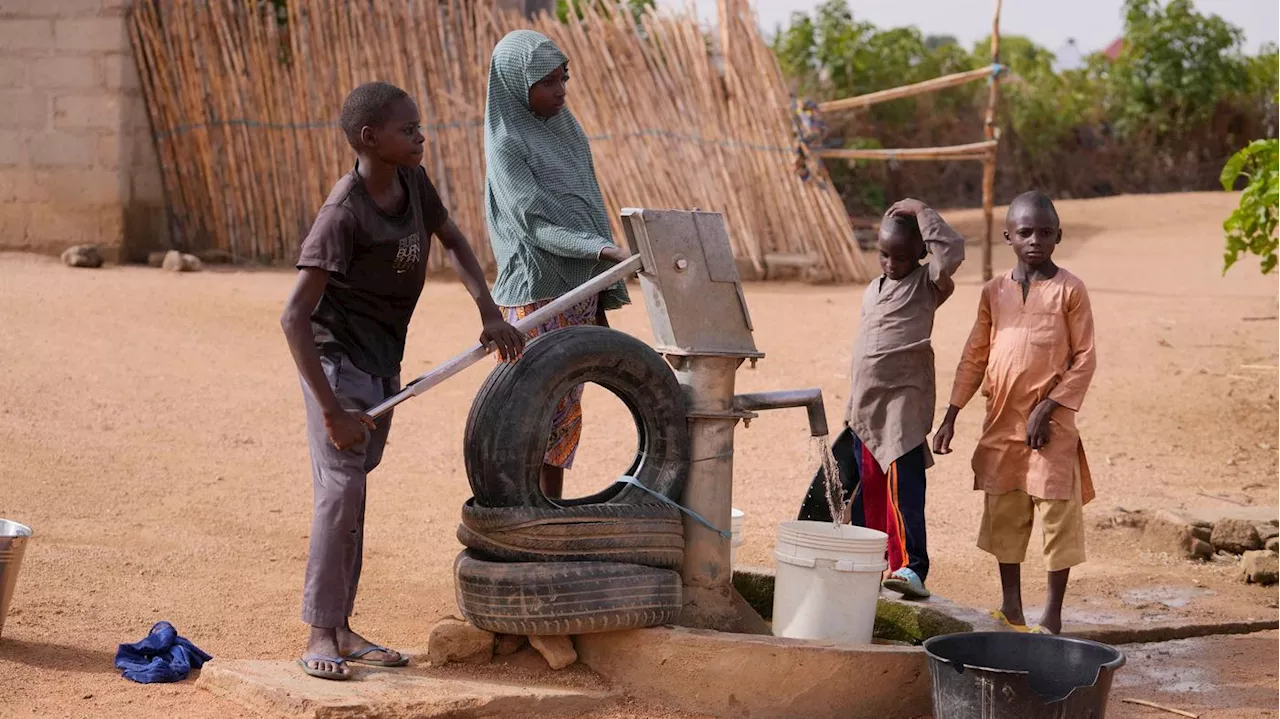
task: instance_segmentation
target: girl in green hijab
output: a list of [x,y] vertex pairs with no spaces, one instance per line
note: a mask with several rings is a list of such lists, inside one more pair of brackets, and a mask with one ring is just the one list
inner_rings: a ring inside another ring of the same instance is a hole
[[[490,67],[485,117],[486,219],[499,274],[491,294],[513,323],[626,258],[628,253],[612,242],[609,219],[595,173],[588,139],[573,114],[565,106],[568,58],[548,37],[530,30],[517,30],[504,37],[494,49]],[[556,411],[541,476],[542,491],[550,499],[561,498],[564,470],[570,468],[582,433],[581,384],[561,398]],[[565,311],[547,323],[528,332],[528,338],[566,326],[589,324],[607,325],[604,313],[630,303],[624,283],[620,282],[605,291]]]

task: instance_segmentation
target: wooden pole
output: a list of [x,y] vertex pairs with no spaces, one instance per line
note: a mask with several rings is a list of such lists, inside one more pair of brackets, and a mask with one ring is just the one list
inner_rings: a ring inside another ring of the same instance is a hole
[[996,145],[996,140],[985,141],[952,146],[916,148],[880,149],[831,149],[815,151],[814,155],[826,159],[867,160],[908,160],[927,161],[950,160],[983,160],[985,164],[992,155]]
[[934,78],[929,80],[852,97],[820,103],[818,107],[819,111],[825,114],[833,112],[854,109],[940,90],[964,84],[992,76],[995,70],[990,67],[986,67]]
[[[993,278],[992,259],[994,186],[995,174],[997,132],[995,116],[998,98],[999,81],[993,72],[989,82],[988,99],[984,122],[984,138],[992,144],[988,157],[984,160],[982,183],[985,230],[983,245],[982,265],[983,281],[988,281]],[[999,63],[999,23],[1002,0],[995,0],[990,47],[991,63],[993,67]]]

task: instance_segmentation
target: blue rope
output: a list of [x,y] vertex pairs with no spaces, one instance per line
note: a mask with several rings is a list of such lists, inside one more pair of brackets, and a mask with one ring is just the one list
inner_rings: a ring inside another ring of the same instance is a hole
[[990,67],[991,72],[986,82],[989,85],[995,81],[999,76],[1007,71],[1008,67],[999,63],[992,63]]
[[681,505],[668,497],[645,486],[633,477],[624,475],[618,479],[616,483],[628,484],[639,488],[652,495],[665,503],[675,507],[701,524],[715,532],[722,538],[731,539],[732,533],[717,528],[707,520],[697,513]]

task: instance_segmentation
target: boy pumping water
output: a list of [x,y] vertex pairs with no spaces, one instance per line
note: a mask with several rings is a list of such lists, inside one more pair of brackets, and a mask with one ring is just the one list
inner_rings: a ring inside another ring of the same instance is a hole
[[301,619],[312,627],[306,653],[298,662],[305,673],[328,680],[349,679],[348,661],[395,668],[409,663],[407,656],[364,639],[348,625],[360,578],[367,475],[380,463],[391,423],[391,412],[375,421],[365,412],[400,390],[399,374],[408,326],[424,284],[432,235],[440,240],[476,304],[482,320],[481,343],[494,344],[505,359],[521,353],[525,338],[505,321],[490,295],[481,269],[460,229],[454,224],[421,165],[424,143],[417,104],[402,90],[381,81],[358,86],[344,102],[339,123],[357,157],[355,167],[338,181],[320,210],[300,250],[298,278],[280,321],[302,382],[312,469],[314,504]]

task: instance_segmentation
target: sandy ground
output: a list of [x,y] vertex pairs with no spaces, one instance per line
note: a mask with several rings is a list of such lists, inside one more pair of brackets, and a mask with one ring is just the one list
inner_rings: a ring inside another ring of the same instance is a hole
[[[28,523],[36,530],[0,646],[0,716],[239,716],[241,710],[184,685],[140,686],[121,680],[110,664],[117,643],[136,640],[163,618],[218,658],[287,658],[298,654],[306,631],[296,616],[307,543],[311,494],[298,381],[276,320],[293,277],[285,272],[220,271],[181,276],[142,267],[71,271],[46,258],[0,254],[0,434],[7,446],[0,474],[0,515]],[[1060,208],[1067,237],[1056,258],[1090,287],[1101,366],[1079,420],[1100,498],[1088,506],[1090,561],[1072,575],[1067,622],[1190,621],[1276,617],[1276,590],[1241,585],[1230,566],[1176,562],[1137,551],[1134,531],[1094,527],[1117,507],[1150,509],[1216,502],[1201,494],[1225,494],[1259,506],[1277,506],[1277,285],[1249,261],[1221,276],[1221,223],[1234,198],[1218,193],[1063,202]],[[477,367],[398,410],[385,461],[370,482],[364,581],[353,624],[372,638],[399,647],[423,647],[433,619],[455,612],[450,574],[459,506],[470,495],[461,462],[461,432],[470,400],[489,368]],[[759,346],[767,355],[756,370],[739,372],[740,391],[822,386],[834,427],[847,394],[848,360],[862,288],[769,284],[746,288]],[[1156,646],[1123,670],[1115,694],[1222,711],[1219,716],[1276,716],[1276,635],[1272,633]],[[768,413],[739,434],[734,504],[748,513],[740,563],[771,565],[772,527],[794,515],[815,466],[802,411]],[[981,408],[961,413],[955,455],[940,459],[929,480],[933,591],[976,606],[994,605],[999,597],[993,562],[974,547],[981,501],[972,490],[967,458],[980,428]],[[413,377],[469,345],[479,329],[475,311],[456,283],[430,283],[410,334],[404,373]],[[581,495],[603,485],[625,467],[634,446],[622,404],[599,387],[587,389],[587,430],[568,489]],[[959,351],[973,321],[980,284],[980,250],[973,244],[955,296],[940,312],[935,333],[941,401],[945,403]],[[614,326],[648,340],[652,337],[637,290],[637,304],[615,315]],[[1025,574],[1028,607],[1038,606],[1043,586],[1041,561],[1033,550]],[[1202,673],[1178,682],[1142,666],[1179,667],[1179,656]],[[947,213],[971,237],[981,226],[978,212]],[[997,270],[1009,267],[1013,256],[1002,244],[995,253]],[[1119,716],[1147,716],[1144,709],[1115,705]],[[1170,700],[1171,682],[1186,690]]]

